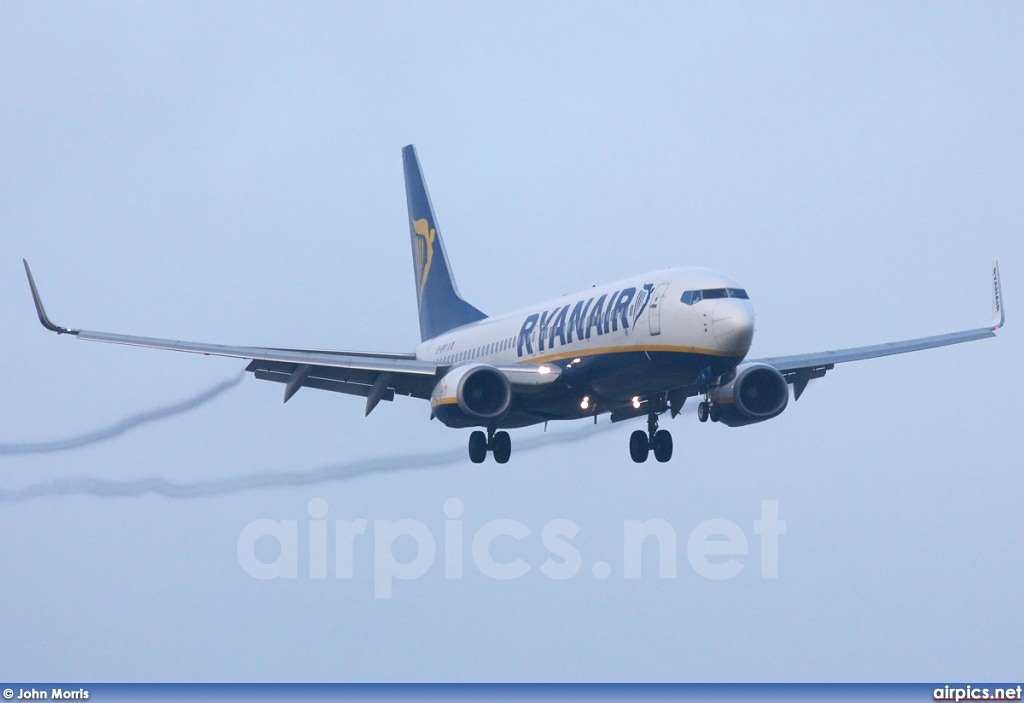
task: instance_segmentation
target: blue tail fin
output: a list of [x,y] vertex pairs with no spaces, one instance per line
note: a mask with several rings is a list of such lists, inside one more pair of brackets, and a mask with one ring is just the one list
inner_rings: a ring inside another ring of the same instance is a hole
[[486,315],[462,299],[454,280],[414,147],[410,145],[403,148],[403,157],[405,181],[417,294],[421,339],[425,341],[457,327],[486,318]]

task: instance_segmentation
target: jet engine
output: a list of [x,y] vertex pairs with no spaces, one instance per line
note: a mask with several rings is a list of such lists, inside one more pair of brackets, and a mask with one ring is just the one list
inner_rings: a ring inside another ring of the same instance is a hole
[[712,399],[718,414],[719,421],[731,427],[735,427],[757,423],[773,418],[782,413],[788,405],[789,391],[786,380],[778,370],[769,365],[753,363],[739,366],[733,379],[721,386],[713,392]]
[[508,413],[512,399],[512,388],[508,377],[500,370],[492,366],[479,363],[471,363],[453,368],[436,384],[431,396],[432,413],[446,425],[452,427],[468,427],[485,425],[499,421]]

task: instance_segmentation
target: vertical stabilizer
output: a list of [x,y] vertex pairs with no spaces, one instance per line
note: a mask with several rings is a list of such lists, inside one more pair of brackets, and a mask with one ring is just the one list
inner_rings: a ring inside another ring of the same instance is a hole
[[421,335],[423,341],[433,338],[451,329],[486,318],[486,315],[462,299],[459,293],[449,264],[414,146],[410,145],[403,148],[403,159],[406,190]]

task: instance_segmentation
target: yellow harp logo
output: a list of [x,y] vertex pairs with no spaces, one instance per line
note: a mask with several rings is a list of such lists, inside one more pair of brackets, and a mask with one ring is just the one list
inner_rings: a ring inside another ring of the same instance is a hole
[[424,218],[413,221],[414,230],[418,237],[414,239],[414,245],[417,279],[419,286],[419,296],[421,300],[432,262],[434,243],[436,236],[436,230],[429,227],[428,219]]

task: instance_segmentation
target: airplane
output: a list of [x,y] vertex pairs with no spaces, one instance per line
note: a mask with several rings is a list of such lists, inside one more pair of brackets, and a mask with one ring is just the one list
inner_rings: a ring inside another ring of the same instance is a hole
[[633,462],[644,463],[652,452],[658,462],[669,462],[673,453],[672,435],[658,424],[663,413],[676,418],[688,397],[700,397],[697,418],[736,427],[772,420],[787,408],[792,384],[794,401],[799,399],[811,380],[821,378],[837,364],[939,347],[992,337],[1005,323],[998,262],[993,262],[991,276],[993,317],[990,326],[934,336],[840,350],[746,360],[753,339],[755,316],[750,298],[740,282],[707,268],[669,268],[598,286],[499,316],[488,316],[463,298],[455,282],[415,148],[409,144],[402,151],[421,340],[409,354],[217,345],[73,329],[56,325],[47,316],[27,261],[23,260],[38,318],[45,329],[85,340],[246,359],[256,379],[283,383],[285,403],[304,387],[365,397],[365,416],[397,394],[430,401],[430,417],[452,428],[477,428],[469,435],[468,452],[472,463],[482,463],[489,452],[499,465],[508,462],[512,451],[509,430],[551,421],[588,419],[609,413],[612,423],[646,416],[648,429],[632,432],[628,448]]

